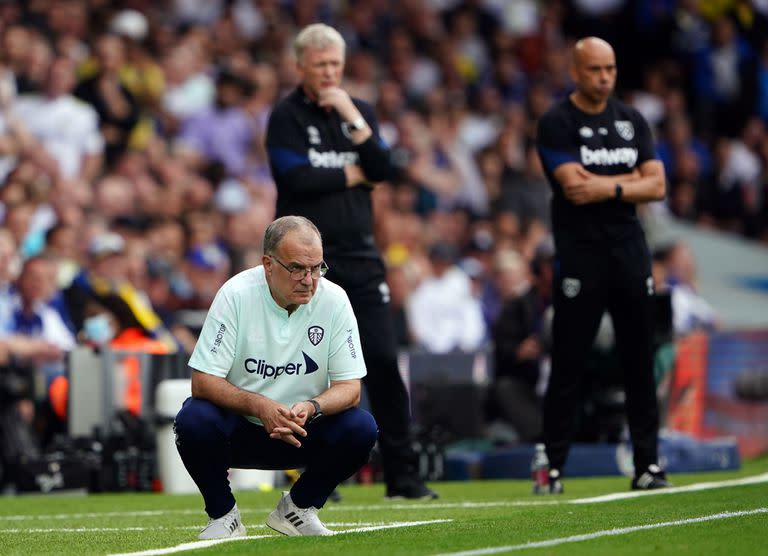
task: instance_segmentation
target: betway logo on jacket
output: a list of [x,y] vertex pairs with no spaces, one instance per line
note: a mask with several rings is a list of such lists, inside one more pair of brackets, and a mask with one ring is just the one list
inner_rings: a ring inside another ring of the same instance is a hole
[[276,379],[283,374],[290,375],[311,374],[318,370],[318,364],[302,351],[304,363],[297,363],[291,362],[280,365],[275,365],[270,363],[263,359],[247,358],[244,363],[245,370],[249,373],[258,375],[265,379],[271,378]]
[[354,152],[338,152],[334,151],[318,152],[314,148],[310,148],[308,153],[311,166],[318,168],[342,168],[347,165],[358,163],[358,153]]
[[582,144],[580,152],[582,165],[587,166],[594,165],[601,166],[626,165],[631,168],[635,166],[638,157],[638,153],[637,149],[625,147],[621,148],[609,149],[604,148],[593,150]]

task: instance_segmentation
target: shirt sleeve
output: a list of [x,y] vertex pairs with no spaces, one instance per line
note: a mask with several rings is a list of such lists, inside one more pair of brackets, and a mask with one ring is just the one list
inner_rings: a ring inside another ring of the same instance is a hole
[[538,124],[537,135],[537,147],[544,169],[551,173],[560,165],[570,162],[581,162],[578,153],[574,148],[575,143],[571,140],[567,122],[551,113],[541,117]]
[[638,155],[637,165],[641,164],[649,160],[653,160],[658,158],[656,153],[654,139],[648,123],[645,119],[639,112],[635,111],[633,119],[636,132]]
[[229,373],[234,361],[237,346],[238,320],[234,302],[226,289],[222,289],[217,294],[208,312],[198,339],[188,364],[192,368],[201,372],[225,378]]
[[74,336],[66,326],[60,315],[53,309],[47,306],[42,309],[41,317],[43,324],[43,338],[65,351],[71,351],[77,345]]
[[364,377],[367,373],[360,345],[359,329],[350,303],[345,294],[344,301],[335,320],[329,353],[328,368],[329,377],[330,381],[357,379]]
[[180,131],[176,137],[176,142],[201,154],[207,154],[206,145],[204,141],[204,134],[202,130],[205,126],[204,118],[200,113],[187,118],[182,122]]
[[99,129],[98,122],[98,116],[94,109],[90,109],[87,118],[84,118],[85,124],[85,131],[83,139],[83,151],[90,155],[100,155],[104,150],[104,139]]

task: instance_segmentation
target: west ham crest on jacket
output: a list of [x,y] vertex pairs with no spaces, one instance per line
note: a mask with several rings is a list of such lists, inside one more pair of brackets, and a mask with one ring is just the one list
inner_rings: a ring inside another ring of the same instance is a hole
[[580,291],[581,283],[579,279],[573,278],[564,278],[562,282],[562,288],[563,292],[566,297],[571,298],[576,297]]
[[311,343],[316,346],[321,342],[324,336],[324,329],[319,326],[311,326],[308,330],[308,337]]
[[634,128],[631,121],[625,120],[616,120],[614,123],[617,132],[623,140],[629,141],[634,138]]

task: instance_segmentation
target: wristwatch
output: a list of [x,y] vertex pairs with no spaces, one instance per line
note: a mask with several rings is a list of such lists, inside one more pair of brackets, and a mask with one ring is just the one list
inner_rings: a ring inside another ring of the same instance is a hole
[[364,129],[366,125],[365,118],[359,117],[348,123],[347,124],[349,128],[354,131],[359,131]]
[[615,194],[614,196],[617,201],[621,201],[622,200],[623,192],[623,188],[621,184],[617,183],[615,185]]
[[314,408],[314,412],[312,417],[305,424],[309,424],[314,421],[321,417],[322,417],[323,413],[320,405],[317,401],[313,399],[309,399],[308,402],[312,404]]

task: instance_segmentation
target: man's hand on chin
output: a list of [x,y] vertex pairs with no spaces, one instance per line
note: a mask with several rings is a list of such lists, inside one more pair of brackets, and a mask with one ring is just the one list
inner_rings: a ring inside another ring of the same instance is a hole
[[352,101],[348,93],[342,89],[334,86],[321,89],[318,93],[318,105],[322,107],[335,109],[345,121],[351,121],[360,116],[359,112]]

